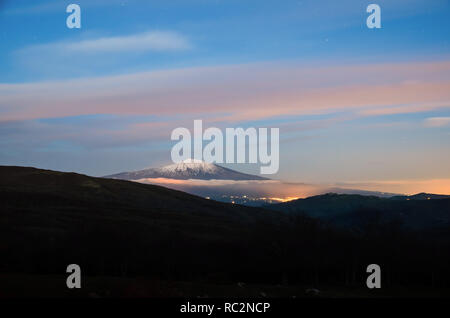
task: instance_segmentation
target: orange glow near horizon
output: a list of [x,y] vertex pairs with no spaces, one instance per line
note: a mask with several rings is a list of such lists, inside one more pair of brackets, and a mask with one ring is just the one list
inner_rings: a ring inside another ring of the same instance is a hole
[[410,180],[389,180],[358,182],[347,182],[336,184],[309,184],[286,182],[275,180],[251,180],[245,181],[223,180],[198,180],[194,179],[184,180],[165,178],[148,178],[134,181],[143,183],[160,185],[183,191],[202,188],[217,189],[228,187],[238,191],[242,194],[250,197],[280,202],[284,202],[326,193],[328,192],[349,193],[359,193],[356,191],[370,191],[388,194],[411,195],[419,193],[432,193],[437,194],[450,195],[450,179]]
[[412,195],[419,193],[429,193],[445,195],[450,195],[450,179],[432,179],[428,180],[388,180],[380,181],[358,182],[351,182],[345,183],[345,188],[356,188],[361,190],[374,191]]

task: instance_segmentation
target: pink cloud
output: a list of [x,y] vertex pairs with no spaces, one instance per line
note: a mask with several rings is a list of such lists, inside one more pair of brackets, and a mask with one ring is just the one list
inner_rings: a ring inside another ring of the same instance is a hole
[[432,117],[425,119],[425,126],[428,127],[440,127],[449,126],[450,124],[450,117]]
[[354,110],[366,115],[376,115],[395,112],[417,112],[450,105],[450,62],[431,62],[427,63],[411,63],[368,65],[354,65],[334,67],[306,67],[296,63],[291,65],[272,63],[183,69],[149,72],[126,75],[53,82],[14,84],[0,84],[0,111],[2,120],[21,120],[94,114],[141,115],[210,115],[211,120],[219,120],[231,122],[269,118],[280,115],[320,114],[342,110]]
[[428,103],[420,105],[398,106],[390,107],[386,107],[372,108],[360,111],[359,114],[366,116],[387,115],[395,114],[414,113],[424,112],[437,109],[450,107],[449,102],[435,102],[433,103]]

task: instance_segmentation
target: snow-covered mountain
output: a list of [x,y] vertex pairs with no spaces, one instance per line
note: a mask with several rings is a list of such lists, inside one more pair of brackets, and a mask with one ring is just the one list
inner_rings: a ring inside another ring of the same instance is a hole
[[105,176],[105,178],[111,178],[129,180],[137,180],[151,178],[165,178],[185,180],[190,179],[210,180],[214,179],[219,180],[268,180],[265,178],[253,175],[242,173],[214,164],[192,159],[188,159],[180,163],[168,165],[160,168],[150,168],[142,170],[130,172],[126,172]]

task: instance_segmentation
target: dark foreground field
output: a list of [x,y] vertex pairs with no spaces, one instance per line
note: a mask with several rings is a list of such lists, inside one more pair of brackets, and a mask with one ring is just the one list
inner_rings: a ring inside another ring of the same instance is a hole
[[83,277],[82,289],[68,289],[65,283],[66,275],[41,275],[1,274],[0,279],[2,283],[0,298],[17,298],[21,297],[58,298],[62,297],[89,298],[144,298],[153,297],[158,298],[162,297],[229,298],[287,298],[291,299],[304,298],[355,298],[374,297],[378,298],[413,297],[450,297],[449,290],[444,288],[432,288],[425,286],[418,286],[412,289],[406,286],[392,286],[371,290],[362,285],[350,286],[335,286],[321,285],[318,294],[312,294],[310,285],[251,284],[239,283],[217,283],[202,281],[162,281],[144,276],[140,277]]
[[[406,229],[393,219],[384,223],[370,217],[357,228],[337,227],[298,213],[293,214],[220,203],[160,187],[118,180],[95,178],[82,175],[19,167],[0,167],[0,296],[42,296],[123,297],[200,296],[204,297],[229,296],[305,296],[305,289],[318,288],[324,297],[387,296],[448,296],[450,284],[450,233],[447,223],[421,229]],[[68,290],[65,286],[65,272],[67,264],[80,264],[82,272],[82,290]],[[382,269],[382,290],[372,291],[365,288],[367,264],[378,263]],[[443,201],[438,206],[440,215],[450,212],[448,204]],[[425,213],[434,213],[429,208]]]

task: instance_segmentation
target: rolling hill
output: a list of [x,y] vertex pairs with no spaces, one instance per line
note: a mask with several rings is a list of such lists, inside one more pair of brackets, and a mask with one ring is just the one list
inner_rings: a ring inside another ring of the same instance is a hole
[[326,221],[336,225],[358,227],[366,224],[369,222],[380,222],[385,223],[396,222],[409,229],[443,228],[450,229],[450,196],[427,194],[423,193],[411,196],[398,196],[387,198],[372,196],[328,193],[328,194],[315,196],[272,205],[266,205],[267,208],[278,211],[301,214]]

